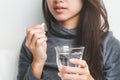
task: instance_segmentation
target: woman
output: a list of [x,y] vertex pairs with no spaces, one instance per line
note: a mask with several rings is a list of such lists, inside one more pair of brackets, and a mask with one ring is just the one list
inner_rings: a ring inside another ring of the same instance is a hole
[[[27,35],[25,39],[21,48],[20,58],[19,63],[19,71],[17,79],[20,80],[73,80],[119,80],[120,78],[119,76],[120,72],[119,68],[120,66],[120,42],[117,40],[112,36],[112,32],[109,31],[109,26],[107,18],[107,13],[103,3],[102,0],[43,0],[43,12],[47,27],[49,31],[45,32],[43,26],[41,25],[34,26],[27,29],[26,33]],[[70,59],[71,63],[80,65],[82,67],[78,68],[65,66],[59,66],[59,72],[56,64],[55,53],[54,47],[57,46],[63,46],[61,45],[78,46],[85,46],[85,52],[84,50],[83,60],[74,59]]]

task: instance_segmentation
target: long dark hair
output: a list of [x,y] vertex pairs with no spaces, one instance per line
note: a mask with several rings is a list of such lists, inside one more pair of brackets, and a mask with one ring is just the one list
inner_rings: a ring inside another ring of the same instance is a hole
[[[104,5],[102,0],[83,0],[83,7],[80,13],[80,18],[78,24],[79,28],[78,26],[78,35],[79,37],[77,41],[76,42],[77,45],[81,46],[85,46],[85,50],[84,54],[83,59],[86,60],[87,64],[88,64],[89,68],[91,74],[95,80],[104,80],[104,69],[102,53],[103,53],[103,47],[102,43],[105,37],[109,30],[109,28],[107,13]],[[43,0],[42,6],[43,8],[43,13],[45,20],[46,23],[49,30],[51,27],[50,28],[51,23],[51,19],[53,21],[55,21],[55,19],[51,14],[49,10],[47,5],[46,0]]]

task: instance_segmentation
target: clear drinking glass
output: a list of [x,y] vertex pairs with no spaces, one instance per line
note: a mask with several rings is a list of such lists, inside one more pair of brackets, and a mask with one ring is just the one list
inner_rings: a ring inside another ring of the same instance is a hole
[[65,66],[78,67],[78,65],[72,64],[70,61],[70,59],[74,58],[81,59],[82,59],[83,54],[84,50],[84,47],[76,47],[62,46],[57,46],[56,48],[55,46],[56,56],[56,61],[58,66],[64,65]]

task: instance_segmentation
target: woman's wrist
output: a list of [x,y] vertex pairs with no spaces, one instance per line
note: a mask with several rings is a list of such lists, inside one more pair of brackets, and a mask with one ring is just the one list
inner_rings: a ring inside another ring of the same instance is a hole
[[42,61],[40,62],[41,61],[38,62],[33,60],[32,65],[31,63],[32,70],[34,74],[37,78],[41,78],[43,69],[45,62],[46,61]]
[[32,67],[33,67],[37,69],[41,68],[43,65],[44,67],[45,61],[38,61],[40,62],[36,61],[33,60],[32,65],[31,63]]

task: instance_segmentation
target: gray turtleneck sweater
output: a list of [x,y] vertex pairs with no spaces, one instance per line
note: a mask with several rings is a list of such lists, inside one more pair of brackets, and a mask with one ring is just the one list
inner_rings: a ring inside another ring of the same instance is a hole
[[[25,45],[25,39],[24,41],[21,48],[19,60],[19,69],[18,73],[17,80],[61,80],[59,76],[57,75],[58,71],[58,70],[56,62],[56,56],[54,48],[56,46],[67,45],[72,46],[74,41],[76,37],[76,33],[74,29],[72,30],[68,30],[54,23],[53,23],[51,27],[52,27],[48,32],[47,30],[47,35],[46,33],[48,39],[47,44],[48,45],[47,50],[47,55],[48,57],[46,62],[44,66],[43,72],[42,74],[43,78],[41,79],[36,78],[32,71],[31,66],[31,62],[32,64],[33,57],[31,53]],[[113,38],[112,32],[109,32],[109,33],[106,37],[103,43],[104,50],[103,51],[103,63],[105,67],[104,71],[105,73],[106,80],[120,80],[120,75],[119,77],[120,73],[120,43],[114,36]]]

